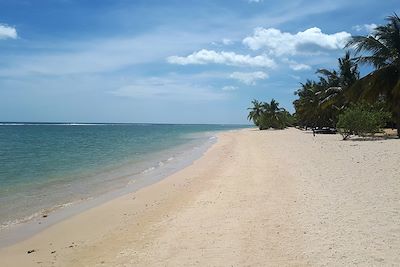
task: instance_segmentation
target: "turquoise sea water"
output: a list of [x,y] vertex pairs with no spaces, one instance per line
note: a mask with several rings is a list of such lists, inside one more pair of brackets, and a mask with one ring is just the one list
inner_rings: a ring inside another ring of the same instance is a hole
[[209,141],[216,132],[240,128],[245,126],[219,125],[178,125],[156,124],[16,124],[2,123],[0,127],[0,221],[2,229],[17,223],[26,221],[78,201],[83,201],[122,187],[135,182],[146,173],[148,178],[155,169],[169,169],[183,157],[188,157],[188,151],[195,149]]

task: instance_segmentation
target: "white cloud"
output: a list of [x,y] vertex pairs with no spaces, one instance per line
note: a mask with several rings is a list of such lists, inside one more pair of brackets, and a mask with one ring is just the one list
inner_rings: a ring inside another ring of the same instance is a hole
[[282,61],[288,64],[291,69],[295,71],[297,71],[310,70],[311,68],[312,67],[306,64],[300,63],[299,63],[295,61],[287,59],[283,59]]
[[258,3],[263,2],[263,0],[248,0],[249,3]]
[[352,28],[358,32],[364,31],[365,32],[370,33],[374,31],[377,26],[377,25],[373,23],[371,24],[366,24],[353,26]]
[[299,63],[291,63],[293,64],[289,64],[289,66],[292,70],[297,71],[310,70],[311,68],[311,66],[305,64]]
[[268,74],[264,72],[260,71],[256,71],[258,72],[236,72],[232,73],[229,77],[233,79],[237,80],[247,85],[255,85],[257,80],[262,80],[268,78]]
[[225,86],[221,89],[224,91],[234,91],[238,89],[238,87],[234,86]]
[[263,54],[263,55],[254,56],[237,54],[233,52],[218,52],[211,50],[202,49],[202,50],[193,53],[185,57],[177,56],[171,56],[167,58],[167,61],[172,64],[186,65],[193,64],[207,64],[211,63],[238,66],[265,67],[272,68],[276,67],[276,64],[274,60]]
[[281,55],[293,55],[305,53],[307,50],[307,46],[316,46],[320,48],[332,50],[338,49],[342,49],[346,44],[351,35],[350,33],[344,32],[340,32],[332,34],[325,34],[318,28],[314,27],[304,31],[293,34],[286,32],[281,32],[280,30],[273,28],[256,28],[252,36],[246,37],[243,41],[243,43],[253,50],[257,50],[265,48],[269,54],[280,56]]
[[15,28],[13,27],[8,26],[3,24],[0,24],[0,39],[16,39],[17,37],[17,32]]

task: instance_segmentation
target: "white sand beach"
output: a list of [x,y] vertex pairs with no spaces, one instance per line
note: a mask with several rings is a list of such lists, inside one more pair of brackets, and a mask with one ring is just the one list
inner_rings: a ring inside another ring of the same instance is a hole
[[340,135],[317,135],[291,128],[280,131],[261,131],[250,129],[220,133],[217,142],[203,156],[188,167],[155,184],[88,210],[52,226],[26,240],[0,250],[0,266],[345,266],[354,265],[365,266],[400,265],[400,143],[399,139],[342,141]]

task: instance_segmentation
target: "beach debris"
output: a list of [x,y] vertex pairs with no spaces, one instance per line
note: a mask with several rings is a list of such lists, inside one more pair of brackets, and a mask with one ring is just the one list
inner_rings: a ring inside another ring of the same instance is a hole
[[56,252],[56,250],[52,251],[51,250],[51,254],[57,253]]
[[47,216],[49,215],[45,214],[41,216],[43,217],[41,218],[44,218],[49,217]]
[[27,254],[32,254],[30,253],[36,252],[35,249],[31,249],[33,250],[29,250],[28,249]]

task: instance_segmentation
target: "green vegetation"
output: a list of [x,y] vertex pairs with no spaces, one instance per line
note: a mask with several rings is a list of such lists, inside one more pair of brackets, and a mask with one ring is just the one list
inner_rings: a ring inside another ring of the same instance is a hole
[[[388,17],[386,25],[376,27],[374,31],[368,36],[353,36],[346,45],[347,49],[354,50],[354,58],[348,50],[343,57],[338,59],[338,68],[333,70],[320,69],[315,72],[318,76],[317,81],[307,80],[294,94],[299,97],[294,101],[295,113],[292,115],[280,107],[274,99],[269,103],[265,103],[254,100],[248,118],[262,130],[271,128],[282,129],[288,126],[295,125],[305,128],[314,127],[338,127],[345,140],[352,134],[363,136],[379,132],[386,125],[397,125],[397,133],[400,138],[400,18],[395,14]],[[375,70],[360,79],[359,64],[367,64],[373,66]]]
[[264,102],[260,102],[256,100],[252,100],[253,107],[249,108],[250,112],[249,111],[248,119],[253,121],[255,125],[259,127],[260,130],[271,129],[269,128],[278,129],[283,129],[289,126],[291,126],[294,120],[291,114],[283,108],[279,108],[279,103],[272,99],[270,103]]
[[354,47],[357,56],[360,52],[367,52],[367,56],[359,56],[354,59],[359,63],[373,65],[376,70],[356,82],[352,88],[353,95],[357,95],[361,98],[371,102],[383,99],[391,112],[394,119],[397,125],[397,133],[400,138],[400,18],[395,14],[387,18],[388,24],[377,27],[372,35],[366,36],[357,36],[352,38],[347,47]]
[[338,63],[339,70],[333,70],[321,69],[317,70],[319,81],[308,80],[305,84],[301,84],[301,88],[294,93],[300,98],[293,102],[294,105],[299,125],[305,127],[335,127],[338,120],[338,116],[349,106],[351,100],[346,97],[346,94],[354,83],[359,79],[359,73],[357,64],[351,60],[349,52],[346,52],[345,56],[339,59]]
[[[338,61],[338,70],[317,69],[318,81],[308,80],[294,93],[299,97],[294,102],[296,123],[301,127],[335,127],[342,128],[342,132],[346,138],[349,133],[364,135],[368,133],[374,133],[382,127],[385,119],[393,126],[396,122],[398,135],[400,138],[400,18],[395,14],[387,18],[388,24],[377,27],[369,36],[353,36],[347,44],[347,49],[354,49],[355,55],[352,59],[349,50]],[[361,79],[360,77],[358,64],[370,64],[376,69]],[[355,105],[362,102],[367,102],[372,105],[378,105],[385,107],[379,111],[367,108],[365,104]],[[387,112],[381,110],[386,110],[390,112],[389,117]]]
[[390,113],[384,111],[375,105],[371,105],[364,103],[354,105],[346,109],[343,113],[339,115],[339,119],[337,125],[339,133],[343,136],[343,140],[348,139],[352,134],[364,137],[369,134],[374,134],[382,131],[387,119],[390,118]]

